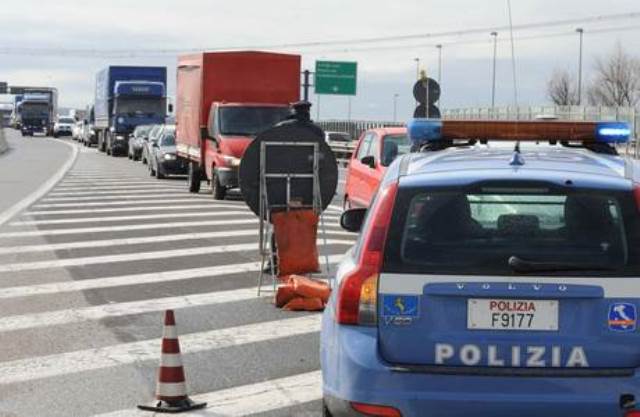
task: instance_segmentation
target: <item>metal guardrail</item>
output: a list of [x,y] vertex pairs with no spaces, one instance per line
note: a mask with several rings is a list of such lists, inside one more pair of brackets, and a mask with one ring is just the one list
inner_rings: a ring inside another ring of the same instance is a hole
[[315,123],[328,132],[343,132],[348,133],[352,140],[351,142],[330,142],[330,146],[336,156],[337,161],[346,167],[360,136],[366,130],[385,127],[393,127],[404,126],[404,122],[374,121],[353,120],[349,121],[341,120],[324,120]]
[[334,153],[339,164],[341,164],[346,167],[352,155],[356,145],[358,141],[353,141],[351,142],[334,142],[330,143],[330,147]]
[[386,127],[391,127],[404,126],[405,122],[375,121],[351,120],[352,121],[338,120],[324,120],[316,122],[323,130],[328,131],[345,132],[349,134],[353,140],[357,140],[364,131],[371,129]]
[[2,154],[8,150],[8,144],[5,138],[4,133],[4,128],[2,127],[0,127],[0,154]]

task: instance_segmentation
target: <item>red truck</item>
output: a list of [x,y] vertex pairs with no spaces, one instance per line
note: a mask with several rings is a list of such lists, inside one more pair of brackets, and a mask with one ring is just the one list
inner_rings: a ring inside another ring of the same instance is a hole
[[197,53],[179,57],[177,70],[176,119],[177,126],[176,141],[178,156],[189,160],[188,186],[191,193],[199,192],[202,179],[209,182],[214,199],[224,199],[229,189],[238,187],[238,169],[245,150],[257,134],[291,115],[289,104],[300,99],[300,84],[301,58],[297,55],[248,51],[242,52]]

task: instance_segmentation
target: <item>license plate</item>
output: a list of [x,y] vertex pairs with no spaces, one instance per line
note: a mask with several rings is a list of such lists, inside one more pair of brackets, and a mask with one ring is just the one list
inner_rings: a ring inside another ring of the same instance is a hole
[[501,330],[524,331],[558,331],[558,318],[559,304],[557,300],[527,300],[505,299],[468,299],[467,320],[467,328],[473,330]]

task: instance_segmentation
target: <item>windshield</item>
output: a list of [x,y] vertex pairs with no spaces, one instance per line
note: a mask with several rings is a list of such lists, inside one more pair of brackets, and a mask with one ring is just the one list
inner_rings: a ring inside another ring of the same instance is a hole
[[175,134],[173,133],[168,133],[163,136],[160,142],[160,146],[168,147],[169,146],[175,146]]
[[38,103],[23,103],[20,111],[23,118],[30,118],[47,117],[49,108],[47,104],[43,103],[42,104]]
[[73,118],[59,118],[58,121],[60,123],[68,124],[72,124],[76,122],[75,121]]
[[139,126],[135,128],[134,135],[136,137],[140,137],[144,136],[148,134],[152,127],[151,125],[147,125],[143,126]]
[[164,115],[166,106],[164,98],[160,98],[118,97],[116,102],[115,113],[119,115],[126,115],[131,117],[136,116],[143,116]]
[[391,134],[383,136],[383,144],[382,157],[381,161],[383,166],[389,166],[397,156],[405,154],[410,151],[411,144],[410,140],[406,134]]
[[611,275],[639,275],[640,268],[640,226],[633,198],[624,193],[609,194],[587,191],[565,194],[544,188],[519,190],[495,187],[470,190],[413,190],[403,192],[396,205],[403,208],[390,235],[388,257],[390,268],[421,273],[438,273],[484,275],[507,275],[545,270],[545,274],[586,275],[590,274],[602,275],[605,268]]
[[220,133],[224,135],[253,136],[287,118],[290,114],[289,107],[223,107],[219,109]]

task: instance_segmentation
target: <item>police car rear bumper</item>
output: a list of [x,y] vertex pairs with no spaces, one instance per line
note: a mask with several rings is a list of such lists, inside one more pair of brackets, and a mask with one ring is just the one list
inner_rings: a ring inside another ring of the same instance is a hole
[[333,312],[326,309],[321,339],[321,355],[323,379],[323,395],[333,417],[348,417],[360,415],[348,406],[349,402],[355,402],[390,406],[399,410],[403,417],[460,417],[464,416],[485,417],[507,416],[530,417],[563,417],[574,415],[593,417],[620,417],[622,413],[620,406],[620,397],[624,394],[633,394],[640,399],[640,375],[634,370],[631,376],[591,377],[499,376],[444,375],[440,373],[399,371],[383,361],[378,352],[377,341],[377,328],[371,327],[336,325]]

